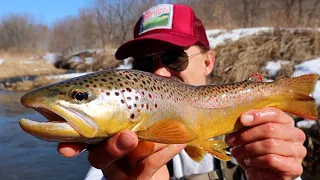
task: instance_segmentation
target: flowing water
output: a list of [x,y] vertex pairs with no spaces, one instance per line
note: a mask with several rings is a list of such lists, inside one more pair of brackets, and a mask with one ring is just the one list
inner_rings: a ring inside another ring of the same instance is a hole
[[0,180],[9,180],[22,179],[26,180],[33,179],[31,180],[42,179],[50,180],[65,179],[63,180],[72,179],[79,180],[84,178],[90,166],[87,160],[87,154],[83,153],[77,157],[69,159],[61,156],[56,150],[57,143],[44,142],[22,131],[18,123],[19,119],[23,117],[36,120],[43,121],[44,117],[32,109],[29,109],[22,106],[19,101],[23,93],[0,91]]

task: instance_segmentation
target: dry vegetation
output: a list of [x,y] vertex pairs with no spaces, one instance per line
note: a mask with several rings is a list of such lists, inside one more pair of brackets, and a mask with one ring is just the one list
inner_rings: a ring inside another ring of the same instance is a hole
[[278,29],[271,33],[266,33],[261,35],[247,36],[233,43],[229,43],[225,45],[216,47],[214,50],[216,55],[216,64],[210,82],[213,83],[227,83],[241,81],[249,77],[253,72],[258,72],[265,76],[268,74],[263,68],[266,62],[272,60],[290,60],[289,64],[284,66],[284,68],[279,71],[276,77],[277,78],[289,77],[292,73],[294,69],[294,65],[313,58],[320,56],[320,31],[314,31],[298,29],[294,30],[282,30]]
[[65,72],[65,70],[59,69],[58,69],[52,65],[41,59],[37,59],[34,55],[28,54],[22,54],[20,55],[16,54],[0,53],[0,59],[4,59],[4,63],[0,65],[0,78],[3,79],[15,77],[20,77],[37,75],[50,74],[57,74]]

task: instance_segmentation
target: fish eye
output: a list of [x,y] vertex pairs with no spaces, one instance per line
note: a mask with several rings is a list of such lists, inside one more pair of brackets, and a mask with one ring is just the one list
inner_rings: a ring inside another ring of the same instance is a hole
[[72,98],[77,100],[78,101],[88,100],[88,93],[86,92],[77,91],[73,91],[71,95]]

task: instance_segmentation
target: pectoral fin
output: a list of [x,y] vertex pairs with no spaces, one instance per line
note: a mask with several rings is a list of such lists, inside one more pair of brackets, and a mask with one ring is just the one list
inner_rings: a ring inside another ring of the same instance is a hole
[[178,120],[163,120],[156,123],[147,129],[145,130],[136,132],[139,138],[160,143],[169,144],[182,144],[190,142],[198,138],[197,134],[188,127]]

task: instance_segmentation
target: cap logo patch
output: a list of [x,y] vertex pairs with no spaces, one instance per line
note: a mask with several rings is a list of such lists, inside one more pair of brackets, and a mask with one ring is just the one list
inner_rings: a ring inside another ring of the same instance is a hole
[[139,35],[149,31],[151,30],[160,29],[171,29],[172,27],[173,9],[173,5],[171,4],[160,4],[149,9],[143,13],[142,22],[141,20]]

